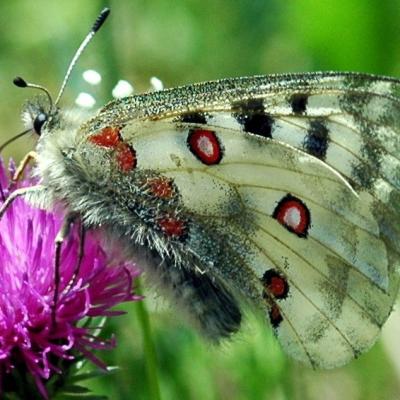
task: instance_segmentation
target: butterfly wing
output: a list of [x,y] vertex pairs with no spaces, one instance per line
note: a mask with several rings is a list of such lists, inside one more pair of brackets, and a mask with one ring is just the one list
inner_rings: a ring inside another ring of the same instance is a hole
[[398,156],[400,149],[399,133],[400,103],[400,81],[393,78],[353,73],[320,72],[318,73],[275,75],[232,79],[209,82],[137,96],[133,96],[110,103],[102,109],[97,118],[90,120],[83,128],[84,135],[98,130],[100,119],[103,126],[124,125],[134,120],[157,119],[169,119],[186,122],[195,122],[211,126],[231,128],[240,132],[249,132],[289,144],[322,160],[338,172],[358,191],[364,192],[376,214],[386,241],[397,250],[399,249],[399,173],[400,164]]
[[[114,161],[109,166],[125,173],[128,184],[139,176],[152,178],[137,190],[138,196],[148,189],[157,197],[163,197],[173,185],[176,194],[149,221],[167,240],[164,250],[185,261],[187,255],[197,260],[199,269],[241,292],[256,305],[266,310],[270,321],[285,350],[295,358],[315,366],[328,368],[344,364],[372,345],[391,310],[397,291],[398,245],[398,180],[397,141],[399,113],[396,93],[399,83],[394,80],[361,75],[317,74],[251,78],[210,83],[130,98],[106,106],[100,113],[103,126],[98,126],[99,117],[82,127],[82,145],[105,146],[105,128],[118,131],[118,144],[113,144]],[[147,211],[156,209],[146,202]]]

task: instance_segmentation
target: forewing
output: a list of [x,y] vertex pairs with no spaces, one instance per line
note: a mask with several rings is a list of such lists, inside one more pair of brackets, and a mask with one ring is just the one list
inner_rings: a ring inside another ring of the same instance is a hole
[[315,366],[330,367],[342,365],[372,345],[392,308],[398,286],[399,222],[398,194],[399,188],[398,133],[399,109],[397,80],[357,74],[308,74],[236,79],[196,85],[130,98],[110,104],[100,112],[100,117],[82,127],[82,140],[109,127],[117,127],[122,141],[130,144],[136,158],[135,173],[156,174],[173,182],[179,192],[180,216],[187,225],[188,235],[182,240],[184,250],[197,257],[205,273],[217,277],[265,310],[285,350],[294,357]]
[[102,109],[99,115],[87,123],[82,130],[84,138],[89,132],[96,132],[103,126],[125,125],[135,120],[171,120],[204,124],[208,126],[225,127],[239,132],[249,132],[289,144],[322,160],[338,172],[359,192],[365,192],[364,197],[371,203],[383,237],[396,251],[400,250],[399,210],[400,170],[399,152],[400,116],[400,81],[393,78],[353,73],[320,72],[315,73],[276,75],[238,78],[214,81],[135,96],[112,102]]

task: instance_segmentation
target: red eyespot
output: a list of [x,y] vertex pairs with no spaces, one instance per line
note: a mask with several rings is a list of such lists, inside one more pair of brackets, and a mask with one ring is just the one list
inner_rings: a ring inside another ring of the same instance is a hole
[[187,139],[187,143],[190,150],[201,162],[207,165],[212,165],[217,164],[221,161],[223,154],[222,147],[214,131],[208,130],[196,129],[194,130],[190,130],[189,135]]
[[166,217],[159,219],[157,222],[162,232],[164,233],[168,236],[178,238],[182,238],[186,235],[187,231],[186,221],[181,220],[173,217],[167,216]]
[[100,146],[109,148],[113,148],[117,146],[121,139],[120,134],[120,128],[118,127],[104,127],[100,132],[89,137],[89,141],[94,144]]
[[115,152],[115,158],[119,168],[123,172],[128,172],[132,170],[136,167],[137,160],[135,150],[129,145],[123,142],[122,138],[120,134],[121,128],[119,127],[105,127],[98,133],[89,137],[89,141],[94,144],[103,147],[113,149]]
[[137,163],[136,154],[135,150],[129,145],[125,143],[122,142],[118,144],[116,151],[116,158],[119,168],[124,172],[128,172],[134,169],[135,168]]
[[161,198],[172,198],[174,193],[174,189],[172,184],[172,180],[168,178],[162,177],[159,177],[155,178],[149,178],[146,182],[149,188],[151,193],[156,197]]
[[279,307],[275,304],[273,304],[269,312],[269,316],[271,324],[273,328],[278,328],[280,324],[283,320]]
[[273,217],[290,231],[296,234],[300,237],[306,237],[310,226],[310,212],[306,205],[299,199],[289,194],[282,199],[274,210]]
[[274,298],[281,299],[286,298],[289,291],[289,286],[285,277],[284,277],[276,271],[271,269],[265,272],[261,280],[263,284],[266,291],[267,297],[273,296]]
[[268,286],[272,294],[276,297],[282,297],[285,293],[287,289],[286,282],[280,277],[272,277],[269,286]]

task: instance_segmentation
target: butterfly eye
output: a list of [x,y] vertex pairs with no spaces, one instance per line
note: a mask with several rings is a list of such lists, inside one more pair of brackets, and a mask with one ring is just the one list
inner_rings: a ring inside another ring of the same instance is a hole
[[41,130],[44,124],[47,120],[48,119],[48,115],[42,112],[43,113],[39,113],[35,118],[33,124],[34,131],[39,135],[41,134]]

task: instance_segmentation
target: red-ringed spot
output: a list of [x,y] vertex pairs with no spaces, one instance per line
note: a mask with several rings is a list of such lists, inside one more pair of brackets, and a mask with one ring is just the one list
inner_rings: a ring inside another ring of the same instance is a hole
[[128,172],[132,170],[136,167],[137,162],[136,153],[133,147],[121,141],[116,148],[116,159],[118,166],[122,172]]
[[120,127],[105,127],[99,132],[89,137],[89,141],[94,144],[100,146],[110,148],[115,148],[119,144],[121,140],[120,133]]
[[276,270],[270,269],[265,272],[261,280],[268,296],[268,297],[272,296],[277,299],[282,299],[286,297],[289,291],[289,287],[286,279],[280,274]]
[[299,199],[289,194],[280,200],[273,213],[273,217],[290,231],[296,234],[300,237],[307,237],[308,231],[311,223],[310,212],[306,205]]
[[148,178],[146,183],[152,195],[159,198],[163,198],[165,199],[172,198],[174,194],[174,189],[172,180],[168,178],[164,177],[157,177],[155,178]]
[[187,144],[191,152],[203,163],[207,165],[212,165],[217,164],[221,161],[223,154],[223,150],[221,145],[214,131],[209,130],[197,129],[189,130],[189,134],[187,140]]
[[165,216],[165,217],[158,219],[157,223],[162,232],[166,235],[170,237],[182,239],[184,238],[187,232],[187,227],[186,222],[180,219],[173,217],[169,216]]
[[269,312],[269,316],[271,324],[273,328],[278,328],[280,324],[283,320],[279,307],[275,304],[272,304],[271,308]]

